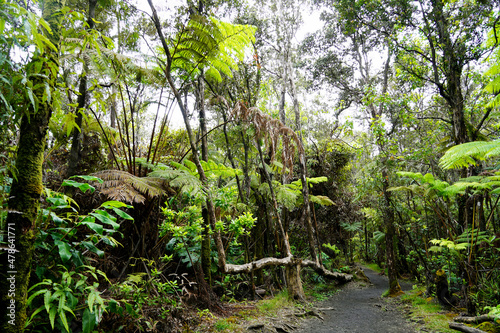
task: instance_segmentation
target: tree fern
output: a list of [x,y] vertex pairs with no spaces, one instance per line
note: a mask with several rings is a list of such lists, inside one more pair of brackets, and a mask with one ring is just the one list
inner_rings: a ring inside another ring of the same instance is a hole
[[221,73],[232,78],[232,70],[237,69],[237,60],[243,60],[245,50],[255,41],[254,35],[257,28],[247,25],[240,25],[232,24],[220,21],[214,18],[208,18],[201,15],[191,15],[187,24],[183,27],[174,40],[171,54],[172,60],[171,68],[175,71],[179,71],[188,77],[192,77],[200,72],[200,69],[204,69],[207,75],[216,80],[221,82],[222,78]]

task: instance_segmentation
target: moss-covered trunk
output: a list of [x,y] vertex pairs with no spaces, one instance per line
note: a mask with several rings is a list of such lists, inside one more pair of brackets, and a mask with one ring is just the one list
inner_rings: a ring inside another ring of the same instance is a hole
[[19,146],[17,154],[16,167],[19,172],[11,188],[9,204],[9,213],[7,219],[7,239],[9,246],[13,249],[1,254],[2,269],[0,275],[0,293],[2,297],[0,305],[2,309],[8,309],[7,318],[2,317],[2,332],[17,332],[21,331],[26,321],[26,299],[29,282],[35,235],[35,222],[37,217],[41,192],[43,188],[42,181],[42,168],[45,136],[51,109],[41,106],[37,114],[29,120],[25,115],[22,120]]
[[[0,332],[23,332],[27,317],[26,311],[28,290],[36,233],[36,223],[40,202],[40,196],[43,189],[42,178],[42,169],[47,129],[52,110],[53,94],[58,67],[58,53],[47,46],[44,50],[35,50],[35,56],[25,69],[33,84],[33,92],[39,102],[36,110],[30,102],[26,100],[27,110],[22,116],[16,162],[17,174],[11,187],[9,203],[9,213],[7,218],[5,234],[10,250],[0,252],[0,306],[2,314],[0,320]],[[57,47],[59,40],[59,28],[62,15],[53,15],[64,6],[65,0],[50,0],[43,3],[43,17],[50,25],[53,34],[46,34],[49,40]],[[45,86],[49,86],[50,98]],[[29,75],[35,73],[41,75]]]

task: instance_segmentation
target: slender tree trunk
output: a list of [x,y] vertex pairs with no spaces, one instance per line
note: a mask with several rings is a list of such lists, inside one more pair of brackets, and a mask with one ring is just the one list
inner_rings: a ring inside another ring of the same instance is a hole
[[401,288],[398,281],[396,265],[396,258],[394,246],[395,234],[396,236],[394,222],[395,222],[394,213],[391,203],[391,192],[388,191],[389,185],[388,174],[386,169],[384,168],[382,172],[383,182],[384,210],[385,229],[386,229],[385,235],[386,247],[386,258],[388,271],[389,285],[389,295],[397,295],[402,292]]
[[[81,158],[81,154],[83,137],[83,130],[82,126],[83,120],[83,114],[87,105],[88,98],[87,91],[88,73],[89,69],[88,62],[84,56],[84,63],[82,72],[80,76],[79,91],[79,95],[77,99],[77,104],[75,124],[79,128],[74,128],[72,136],[72,144],[69,156],[67,172],[66,176],[70,177],[78,173],[78,165]],[[87,30],[92,30],[95,25],[95,10],[97,6],[97,0],[89,0],[89,6],[87,22],[88,26]]]
[[[212,284],[211,273],[211,264],[210,233],[210,219],[207,207],[202,207],[203,226],[201,248],[201,264],[205,278],[210,285]],[[198,79],[197,96],[197,104],[199,112],[199,117],[201,141],[201,153],[203,161],[208,161],[208,147],[207,136],[206,115],[204,101],[204,92],[205,88],[202,73]]]
[[288,79],[290,86],[290,92],[292,97],[295,117],[295,129],[298,135],[300,143],[299,154],[300,178],[302,182],[302,196],[304,201],[302,210],[301,221],[306,227],[311,256],[314,261],[319,264],[319,259],[316,242],[315,232],[317,232],[312,225],[309,196],[309,190],[307,182],[307,171],[305,151],[303,147],[303,140],[301,132],[300,106],[299,103],[292,70],[289,58],[285,65],[287,69]]
[[[0,277],[0,331],[7,333],[23,331],[27,318],[26,310],[29,282],[37,228],[36,223],[40,205],[40,196],[43,190],[42,175],[42,170],[48,125],[52,112],[52,106],[49,100],[42,97],[46,94],[45,85],[49,85],[51,94],[55,89],[57,71],[59,65],[57,52],[47,47],[43,50],[37,50],[27,70],[42,62],[42,69],[39,76],[33,76],[33,87],[39,85],[43,87],[34,91],[40,102],[36,111],[27,100],[26,105],[31,105],[22,117],[16,161],[17,177],[15,177],[10,191],[9,208],[6,224],[6,240],[10,249],[0,252],[0,262],[1,266]],[[53,34],[46,33],[47,37],[57,48],[59,44],[59,34],[62,15],[53,15],[65,5],[65,1],[50,0],[44,2],[42,16],[50,25]]]

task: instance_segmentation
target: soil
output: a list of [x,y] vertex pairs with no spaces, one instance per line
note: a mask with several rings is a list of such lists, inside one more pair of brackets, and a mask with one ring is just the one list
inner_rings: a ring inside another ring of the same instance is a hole
[[[364,272],[369,279],[371,283],[357,283],[349,284],[327,300],[318,303],[316,306],[323,309],[331,309],[322,311],[323,320],[316,318],[309,319],[302,322],[297,330],[292,331],[295,333],[332,333],[330,332],[341,333],[346,332],[353,333],[357,332],[361,333],[374,332],[395,333],[420,332],[414,323],[408,322],[400,309],[392,302],[388,302],[380,296],[388,289],[388,281],[387,277],[379,274],[367,268],[363,268]],[[400,283],[403,290],[411,290],[411,284],[405,283]]]

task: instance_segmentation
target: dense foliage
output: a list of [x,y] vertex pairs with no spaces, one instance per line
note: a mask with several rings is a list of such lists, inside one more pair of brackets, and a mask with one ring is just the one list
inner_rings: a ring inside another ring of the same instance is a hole
[[[497,2],[465,0],[363,1],[186,1],[173,6],[147,1],[98,0],[54,0],[22,1],[0,0],[0,280],[1,330],[7,332],[178,331],[194,325],[208,313],[225,314],[224,301],[250,300],[286,287],[291,298],[304,299],[303,282],[350,281],[349,265],[356,261],[372,261],[387,269],[391,294],[401,293],[398,280],[402,276],[414,277],[445,305],[465,308],[468,313],[500,316],[500,217],[499,124],[500,22]],[[303,37],[305,7],[319,14],[324,25]]]

